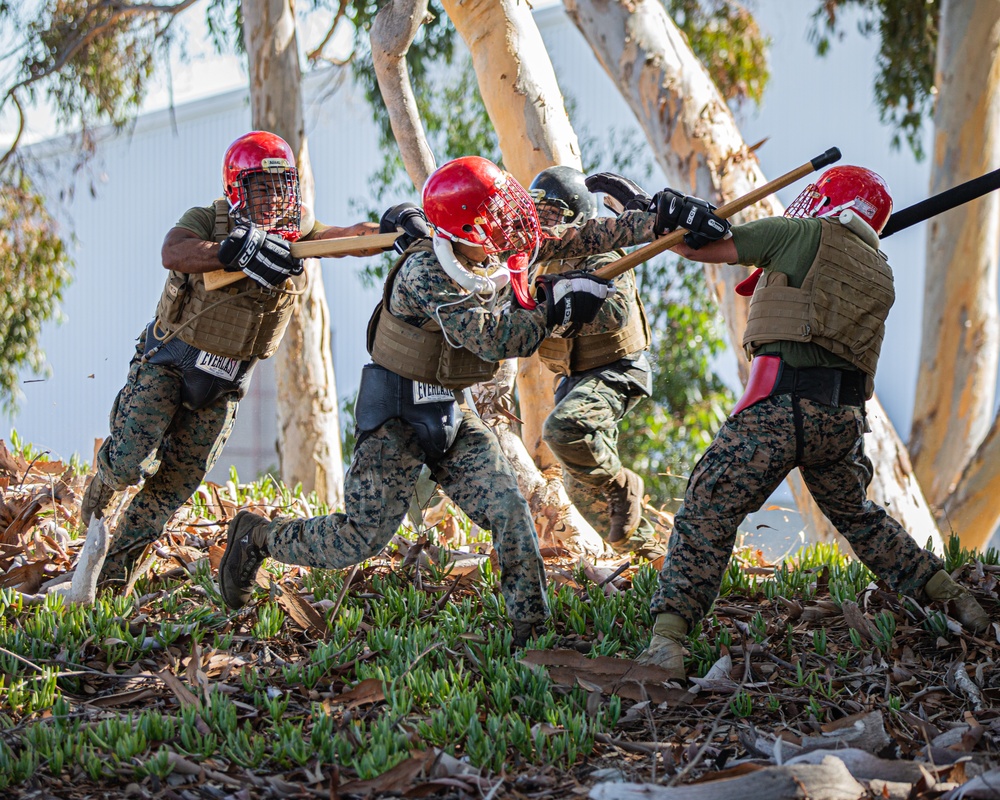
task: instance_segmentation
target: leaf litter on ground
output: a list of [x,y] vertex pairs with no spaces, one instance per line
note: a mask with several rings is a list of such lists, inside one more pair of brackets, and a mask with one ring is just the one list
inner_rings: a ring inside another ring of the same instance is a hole
[[[815,545],[775,566],[750,549],[736,552],[713,612],[689,637],[688,681],[670,682],[659,669],[632,662],[649,639],[648,601],[657,581],[654,565],[578,560],[558,542],[543,541],[553,625],[524,650],[513,649],[499,593],[498,565],[488,537],[439,495],[374,559],[346,571],[315,571],[267,563],[252,602],[238,613],[224,610],[214,582],[228,520],[242,507],[267,515],[324,513],[324,505],[269,478],[254,484],[205,484],[172,519],[127,596],[102,593],[91,607],[69,603],[50,589],[72,572],[85,537],[78,506],[87,475],[76,465],[48,461],[37,453],[13,453],[0,441],[0,787],[4,797],[88,798],[114,792],[134,797],[197,798],[280,797],[679,797],[749,797],[798,785],[820,796],[925,798],[989,796],[1000,784],[1000,623],[978,638],[967,633],[941,608],[897,596],[831,545]],[[970,555],[951,543],[948,566],[972,587],[995,620],[998,616],[996,553]],[[127,496],[108,520],[111,530]]]

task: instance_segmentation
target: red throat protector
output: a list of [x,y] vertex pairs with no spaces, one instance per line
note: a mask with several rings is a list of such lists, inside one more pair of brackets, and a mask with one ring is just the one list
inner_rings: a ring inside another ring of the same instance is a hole
[[530,262],[529,254],[525,252],[518,252],[509,257],[507,261],[507,267],[509,271],[511,287],[520,305],[526,309],[533,310],[538,306],[531,294],[528,279],[528,269]]
[[736,294],[746,297],[752,296],[759,281],[763,274],[762,268],[757,268],[746,278],[737,284],[735,288]]

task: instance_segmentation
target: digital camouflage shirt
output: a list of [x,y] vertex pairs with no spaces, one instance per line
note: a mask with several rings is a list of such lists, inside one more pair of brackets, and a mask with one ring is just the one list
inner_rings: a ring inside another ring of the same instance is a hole
[[[389,310],[395,316],[412,325],[423,327],[432,320],[439,324],[451,345],[464,348],[489,362],[533,354],[548,333],[543,306],[529,311],[511,301],[511,289],[505,286],[493,298],[484,298],[459,287],[447,274],[433,253],[421,252],[409,256],[397,275],[390,298]],[[535,261],[540,263],[585,257],[651,241],[655,214],[633,211],[614,218],[598,218],[577,226],[563,226],[543,229],[543,237]],[[468,270],[482,269],[482,265],[473,264],[455,254]],[[620,292],[608,299],[619,303]]]
[[[635,292],[635,270],[629,270],[615,278],[616,292],[603,303],[595,319],[581,328],[579,335],[586,336],[620,330],[629,320],[633,312]],[[538,273],[558,274],[574,270],[580,270],[592,273],[620,259],[624,253],[617,250],[612,252],[570,259],[560,259],[539,264]]]

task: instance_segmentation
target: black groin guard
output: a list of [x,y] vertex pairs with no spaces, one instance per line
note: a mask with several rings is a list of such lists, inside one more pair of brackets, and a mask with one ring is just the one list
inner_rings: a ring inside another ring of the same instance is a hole
[[235,392],[242,398],[250,381],[256,359],[242,361],[213,355],[192,346],[175,337],[165,342],[156,337],[156,320],[147,326],[144,351],[144,362],[152,364],[174,367],[181,373],[181,404],[189,410],[198,410],[208,407],[226,393]]
[[364,365],[355,408],[357,447],[369,435],[390,419],[399,418],[406,422],[415,432],[428,464],[433,465],[442,458],[454,443],[462,422],[462,413],[452,392],[441,387],[413,381],[375,364]]

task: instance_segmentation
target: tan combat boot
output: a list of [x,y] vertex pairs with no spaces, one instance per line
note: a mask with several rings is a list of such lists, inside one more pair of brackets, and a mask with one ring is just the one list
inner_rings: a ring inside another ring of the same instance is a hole
[[267,547],[267,530],[270,520],[246,510],[242,510],[228,524],[226,549],[220,562],[218,576],[219,590],[227,606],[233,609],[240,609],[249,601],[258,569],[269,554]]
[[984,632],[990,626],[990,619],[983,608],[967,589],[956,582],[946,570],[939,570],[927,583],[924,588],[927,598],[933,601],[950,601],[953,614],[960,623],[971,632],[978,635]]
[[667,613],[659,613],[653,627],[653,635],[647,648],[635,659],[637,663],[657,666],[666,670],[672,679],[683,680],[686,676],[683,659],[685,651],[684,645],[686,641],[688,630],[688,623],[677,614]]
[[615,478],[603,487],[603,493],[607,500],[610,519],[610,524],[607,539],[608,543],[613,545],[624,541],[636,530],[640,523],[642,510],[642,500],[644,492],[644,483],[641,477],[630,470],[623,468]]
[[92,515],[96,515],[98,519],[103,519],[108,511],[115,503],[119,495],[118,491],[109,486],[100,479],[99,475],[95,473],[87,485],[81,501],[81,520],[85,526],[89,526]]

